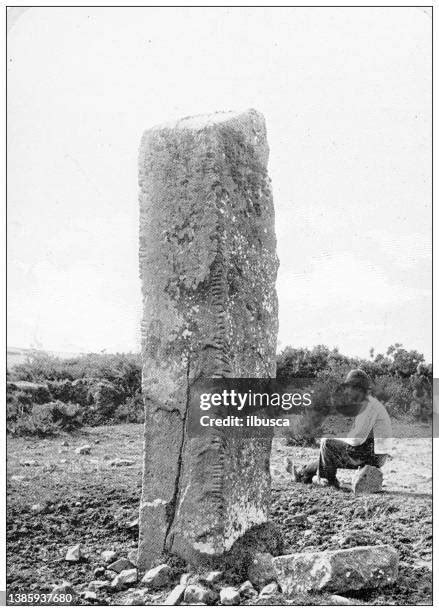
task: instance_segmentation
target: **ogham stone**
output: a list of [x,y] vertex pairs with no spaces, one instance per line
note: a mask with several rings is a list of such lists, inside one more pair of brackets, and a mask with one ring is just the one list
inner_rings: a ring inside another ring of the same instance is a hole
[[208,435],[194,437],[187,433],[187,416],[192,384],[201,377],[274,377],[278,322],[275,284],[278,264],[274,226],[274,212],[270,182],[267,172],[268,150],[264,117],[254,109],[241,113],[224,113],[188,118],[148,130],[142,138],[139,162],[140,205],[140,270],[143,300],[142,338],[143,392],[145,407],[144,471],[140,516],[139,569],[147,569],[162,561],[165,550],[174,553],[191,562],[222,555],[249,529],[268,520],[270,488],[269,461],[272,439],[239,436],[212,430]]

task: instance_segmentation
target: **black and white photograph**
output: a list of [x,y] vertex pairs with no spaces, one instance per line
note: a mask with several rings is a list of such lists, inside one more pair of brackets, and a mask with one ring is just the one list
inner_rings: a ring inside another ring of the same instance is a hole
[[439,417],[433,404],[433,124],[433,6],[4,6],[5,27],[6,151],[5,381],[4,480],[5,568],[0,585],[1,606],[433,606],[433,450],[439,431]]

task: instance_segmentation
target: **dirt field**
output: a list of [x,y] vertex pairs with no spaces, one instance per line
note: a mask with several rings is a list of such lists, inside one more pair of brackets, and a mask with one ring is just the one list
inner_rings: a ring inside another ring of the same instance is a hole
[[[8,566],[7,571],[8,593],[48,592],[64,579],[70,581],[78,592],[85,589],[99,563],[100,551],[111,548],[125,556],[136,548],[137,528],[135,521],[137,517],[141,478],[142,425],[125,425],[85,429],[73,436],[66,435],[50,440],[8,439]],[[386,466],[384,493],[356,498],[346,487],[339,491],[323,489],[292,483],[284,468],[287,455],[300,465],[316,455],[318,449],[286,447],[282,439],[275,439],[272,453],[273,497],[272,519],[281,527],[287,552],[326,549],[381,543],[393,544],[400,553],[400,573],[397,584],[375,592],[351,594],[358,603],[381,604],[431,604],[432,509],[431,504],[431,439],[395,439],[395,459]],[[67,547],[82,543],[87,560],[73,565],[64,560]],[[111,467],[108,461],[120,457],[134,460],[133,466]],[[310,597],[303,601],[286,602],[280,599],[279,603],[326,603],[323,597]],[[85,444],[92,445],[91,455],[76,455],[74,449]],[[292,516],[303,513],[307,515],[307,525],[295,525]],[[343,470],[340,474],[342,485],[348,486],[352,473]],[[117,603],[121,596],[113,595],[104,598],[101,604]],[[158,603],[162,596],[152,593],[150,602]],[[39,510],[32,510],[33,504],[40,504]]]

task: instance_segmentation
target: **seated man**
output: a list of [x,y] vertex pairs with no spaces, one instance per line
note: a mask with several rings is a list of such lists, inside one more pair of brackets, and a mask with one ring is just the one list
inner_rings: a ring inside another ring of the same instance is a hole
[[305,466],[299,472],[293,467],[295,480],[300,482],[316,484],[322,486],[340,487],[336,477],[337,469],[355,469],[369,465],[377,467],[381,467],[389,457],[388,450],[391,443],[392,432],[390,418],[384,406],[375,398],[369,394],[370,386],[370,380],[367,374],[358,368],[349,372],[342,387],[344,398],[342,403],[336,401],[336,409],[345,416],[355,416],[355,421],[352,429],[346,438],[321,438],[319,459]]

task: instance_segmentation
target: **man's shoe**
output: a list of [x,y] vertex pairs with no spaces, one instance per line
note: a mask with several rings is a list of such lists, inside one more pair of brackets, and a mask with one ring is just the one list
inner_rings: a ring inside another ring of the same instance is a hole
[[328,481],[328,485],[334,487],[336,489],[340,489],[341,487],[340,482],[335,478],[334,480]]
[[287,458],[286,463],[286,468],[285,468],[288,473],[291,474],[292,480],[294,482],[304,482],[304,478],[303,475],[302,470],[298,470],[297,468],[290,458]]
[[315,475],[312,479],[312,484],[318,486],[323,487],[327,487],[329,486],[329,482],[328,479],[320,477],[321,476]]

